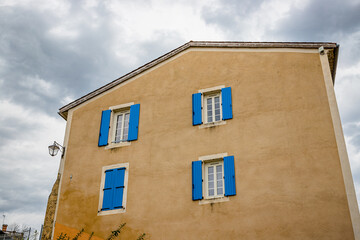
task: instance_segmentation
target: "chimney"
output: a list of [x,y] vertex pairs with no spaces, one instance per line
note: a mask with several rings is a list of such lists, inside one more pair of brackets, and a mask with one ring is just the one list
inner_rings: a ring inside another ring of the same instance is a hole
[[2,230],[4,233],[7,229],[8,224],[7,226],[7,224],[3,224],[2,226]]

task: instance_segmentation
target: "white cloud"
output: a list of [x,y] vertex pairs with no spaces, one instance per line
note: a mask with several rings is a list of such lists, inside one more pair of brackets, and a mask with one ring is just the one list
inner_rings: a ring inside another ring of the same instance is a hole
[[[345,137],[347,148],[352,174],[354,178],[355,192],[356,190],[357,200],[360,207],[360,149],[352,143],[352,138],[354,137]],[[359,121],[358,126],[360,126],[360,122]]]
[[[7,219],[7,223],[11,223],[26,224],[39,230],[44,218],[47,199],[49,193],[56,178],[59,164],[59,157],[53,158],[48,154],[47,146],[51,144],[54,140],[61,142],[64,132],[65,122],[59,118],[51,117],[41,112],[34,111],[8,101],[0,100],[0,112],[8,114],[1,114],[0,119],[0,131],[2,132],[5,128],[10,129],[18,136],[2,142],[0,150],[1,174],[2,181],[0,208],[0,212],[5,212]],[[11,124],[16,122],[16,125]]]
[[139,3],[131,1],[109,1],[106,6],[109,13],[110,28],[113,32],[117,32],[120,34],[115,34],[112,40],[112,47],[120,62],[126,62],[133,66],[143,63],[139,58],[143,53],[143,49],[137,46],[145,42],[152,42],[156,40],[160,43],[167,42],[173,42],[172,46],[176,46],[191,40],[217,40],[224,39],[224,34],[215,27],[207,25],[201,17],[200,11],[205,2],[196,2],[198,8],[194,8],[193,4],[183,4],[183,2],[169,2],[155,1],[149,2],[145,1],[141,3],[142,7],[139,7]]
[[[258,0],[231,1],[211,0],[192,1],[188,0],[172,1],[159,0],[149,1],[144,0],[124,1],[111,0],[107,1],[87,0],[82,1],[4,0],[0,4],[5,14],[0,28],[7,36],[0,39],[0,113],[0,157],[1,169],[10,180],[8,184],[0,188],[0,192],[9,190],[9,194],[0,196],[0,212],[5,211],[9,222],[25,223],[39,229],[44,217],[47,197],[55,180],[59,162],[59,156],[52,158],[48,155],[47,146],[55,140],[61,143],[64,135],[65,121],[56,114],[56,108],[66,104],[123,74],[125,70],[131,70],[148,61],[190,40],[280,41],[284,40],[301,41],[305,39],[315,41],[323,38],[329,41],[337,40],[341,44],[335,89],[341,115],[345,128],[347,145],[358,198],[360,190],[360,166],[359,145],[356,141],[357,133],[353,128],[360,122],[360,111],[357,106],[360,101],[358,92],[360,75],[359,24],[356,20],[351,21],[355,27],[349,26],[347,16],[331,12],[337,10],[332,1],[327,2],[327,13],[315,7],[322,4],[312,0],[301,1],[273,0],[268,1]],[[341,2],[342,11],[353,14],[358,0]],[[334,24],[327,24],[333,19],[325,18],[329,14],[335,17]],[[26,194],[28,202],[18,202],[24,200],[21,194]],[[344,18],[343,25],[335,25]],[[0,174],[2,183],[6,176]]]
[[66,96],[61,100],[61,104],[64,105],[65,105],[75,100],[73,97],[69,96]]
[[62,39],[60,38],[70,39],[72,40],[77,38],[79,36],[79,32],[74,29],[71,28],[71,26],[61,25],[59,26],[57,26],[49,30],[49,34],[53,35],[53,37]]
[[38,75],[34,75],[36,76],[25,76],[27,77],[23,80],[19,82],[19,85],[33,90],[36,89],[40,90],[39,91],[51,94],[53,94],[52,91],[57,90],[52,85],[50,82],[40,78]]

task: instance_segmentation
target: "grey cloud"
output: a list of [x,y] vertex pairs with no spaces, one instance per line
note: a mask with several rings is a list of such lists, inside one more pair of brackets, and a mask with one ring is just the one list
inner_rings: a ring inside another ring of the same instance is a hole
[[278,35],[282,38],[294,41],[329,41],[329,38],[337,39],[360,29],[360,2],[354,3],[350,1],[335,1],[320,0],[316,1],[310,1],[306,7],[302,9],[293,8],[289,13],[288,17],[282,20],[277,26],[277,28],[273,34]]
[[[347,136],[349,136],[351,138],[350,143],[351,143],[356,146],[360,146],[360,125],[355,121],[343,125],[344,134]],[[360,152],[360,149],[359,150]]]
[[[111,50],[111,41],[113,33],[107,21],[105,8],[96,8],[97,13],[103,17],[99,20],[89,19],[84,16],[79,16],[82,20],[79,26],[73,25],[78,34],[73,40],[50,35],[49,31],[54,27],[62,23],[61,20],[47,13],[37,11],[36,9],[3,7],[0,11],[0,24],[2,28],[0,43],[0,55],[6,67],[0,76],[4,81],[0,91],[1,97],[31,108],[41,109],[53,114],[59,106],[60,100],[65,96],[79,97],[93,90],[118,77],[124,67],[114,58],[114,54]],[[30,86],[18,84],[27,81],[29,77],[38,77],[52,84],[53,88],[51,93],[43,93],[34,89],[29,90]],[[95,28],[89,25],[95,21],[99,26]],[[81,9],[77,8],[76,13],[80,15],[86,13],[80,13]],[[71,11],[69,17],[73,16]]]
[[0,150],[5,147],[8,142],[11,141],[15,139],[23,139],[24,134],[28,134],[30,132],[34,132],[36,135],[36,131],[42,127],[40,124],[37,124],[33,122],[28,122],[27,119],[23,119],[19,117],[20,118],[14,118],[14,117],[3,119],[5,120],[0,121]]
[[[0,205],[0,209],[9,213],[16,211],[21,211],[24,213],[28,212],[29,213],[43,211],[46,207],[46,202],[48,194],[48,189],[52,189],[50,184],[47,185],[42,182],[39,182],[35,177],[30,181],[26,181],[21,173],[24,173],[24,171],[7,171],[3,167],[0,172],[2,179],[6,179],[6,182],[12,184],[2,184],[0,191],[1,198]],[[36,177],[36,174],[32,175]],[[47,191],[44,191],[45,188]]]
[[246,0],[242,1],[232,0],[229,1],[225,0],[221,0],[219,5],[221,6],[220,8],[209,5],[202,9],[202,17],[208,24],[212,24],[217,25],[224,30],[235,33],[239,33],[241,30],[240,26],[243,20],[246,20],[247,17],[259,7],[264,0]]
[[141,62],[140,64],[142,65],[157,58],[162,55],[174,49],[174,46],[177,47],[189,41],[188,39],[185,39],[176,32],[174,30],[173,32],[169,31],[156,31],[155,33],[154,31],[154,36],[151,40],[140,42],[138,47],[141,49],[141,54],[139,58]]
[[[121,16],[112,16],[106,1],[99,1],[90,14],[84,7],[84,1],[68,1],[71,11],[63,17],[39,10],[35,6],[19,7],[0,7],[0,100],[6,99],[34,112],[34,118],[38,117],[35,112],[44,112],[55,117],[57,108],[61,107],[60,102],[66,96],[77,98],[119,77],[124,74],[190,40],[185,38],[175,30],[171,32],[163,30],[153,31],[150,40],[128,39],[123,28],[113,29],[112,18],[122,21]],[[41,213],[45,214],[46,201],[54,180],[40,172],[49,171],[49,165],[43,164],[47,156],[9,153],[5,150],[10,141],[23,138],[39,131],[44,131],[44,127],[14,118],[3,118],[0,122],[0,173],[2,185],[0,189],[0,210],[14,215],[21,212]],[[264,36],[273,36],[276,41],[336,41],[342,43],[347,39],[340,51],[339,66],[358,60],[360,39],[353,36],[359,30],[359,3],[341,2],[320,0],[311,2],[303,9],[291,8],[288,18],[283,19],[276,24],[276,29],[268,30]],[[248,28],[244,23],[250,14],[255,13],[264,0],[227,1],[221,0],[218,9],[209,5],[201,10],[202,17],[208,24],[218,27],[232,37],[237,37]],[[360,116],[355,110],[356,103],[343,114],[345,120],[344,131],[346,135],[352,137],[351,144],[360,147],[359,130],[356,124]],[[140,50],[134,53],[135,65],[117,59],[113,50],[115,44],[120,51],[129,52],[128,46]],[[69,24],[78,34],[72,38],[51,34],[50,30],[64,23]],[[28,79],[40,79],[50,84],[54,91],[43,89],[37,81],[32,82]],[[144,0],[131,3],[151,10],[151,2]],[[124,35],[124,41],[114,42],[118,35]],[[53,173],[45,173],[51,176],[56,177],[57,165]],[[355,181],[360,183],[360,174],[355,174]],[[46,151],[46,146],[39,146],[38,152],[41,147]],[[192,3],[185,0],[187,7]],[[21,166],[28,161],[28,166]],[[32,162],[40,159],[36,164]],[[6,162],[9,166],[3,167]]]
[[[352,133],[346,130],[346,129],[353,125],[352,123],[360,122],[360,110],[358,107],[357,103],[360,102],[360,96],[358,93],[358,89],[360,88],[359,75],[355,73],[351,74],[353,75],[348,75],[341,77],[341,75],[339,74],[340,77],[336,79],[335,84],[335,88],[337,97],[337,101],[339,106],[339,110],[342,121],[345,128],[345,136]],[[340,67],[337,71],[340,73],[341,69]],[[359,58],[358,62],[360,61]]]
[[353,136],[350,142],[354,145],[356,146],[360,146],[360,135],[358,130],[358,133]]
[[294,8],[290,9],[288,16],[277,23],[275,29],[267,31],[266,35],[271,35],[276,41],[319,41],[336,42],[340,44],[339,68],[343,65],[348,65],[360,60],[360,48],[349,47],[360,44],[360,1],[355,2],[347,0],[343,1],[336,1],[318,0],[316,1],[311,1],[303,8]]

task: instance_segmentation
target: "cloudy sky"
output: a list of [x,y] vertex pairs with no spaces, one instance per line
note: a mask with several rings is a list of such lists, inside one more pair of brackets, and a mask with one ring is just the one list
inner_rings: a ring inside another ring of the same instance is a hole
[[0,213],[6,215],[5,222],[9,224],[15,223],[28,225],[39,230],[44,218],[47,200],[57,174],[60,156],[50,157],[46,148],[55,140],[62,144],[66,122],[57,114],[58,109],[64,105],[177,47],[191,40],[273,41],[324,41],[340,43],[340,51],[335,88],[358,199],[360,199],[360,109],[357,105],[360,101],[360,0],[265,0],[179,0],[175,1],[147,0],[116,1],[110,0],[97,1],[43,0],[0,0]]

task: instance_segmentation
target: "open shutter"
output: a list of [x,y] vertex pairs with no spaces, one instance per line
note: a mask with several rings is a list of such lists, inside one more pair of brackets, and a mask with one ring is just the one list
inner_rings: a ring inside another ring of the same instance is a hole
[[128,141],[138,140],[138,130],[139,120],[140,104],[134,104],[136,105],[131,105],[130,110],[129,129],[128,137]]
[[234,157],[235,156],[226,156],[228,157],[224,157],[224,172],[225,190],[225,196],[229,196],[236,195],[235,178],[234,158]]
[[231,87],[226,87],[228,88],[222,88],[221,91],[222,103],[222,107],[223,115],[222,113],[223,120],[231,119],[233,118],[232,109],[232,100],[231,91]]
[[192,118],[193,122],[193,126],[197,125],[201,125],[202,123],[202,116],[201,97],[201,93],[197,93],[192,95],[192,106],[193,114]]
[[114,192],[113,207],[114,209],[123,208],[122,204],[123,200],[124,183],[125,169],[126,168],[120,168],[115,170]]
[[98,146],[106,146],[108,143],[108,138],[110,122],[111,110],[105,110],[101,112],[103,113],[102,114],[100,128],[99,137]]
[[114,175],[114,170],[109,170],[105,171],[105,182],[103,192],[103,202],[101,211],[102,210],[109,210],[113,209],[113,193]]
[[202,161],[193,161],[192,164],[192,199],[195,200],[200,200],[203,198],[202,193]]

